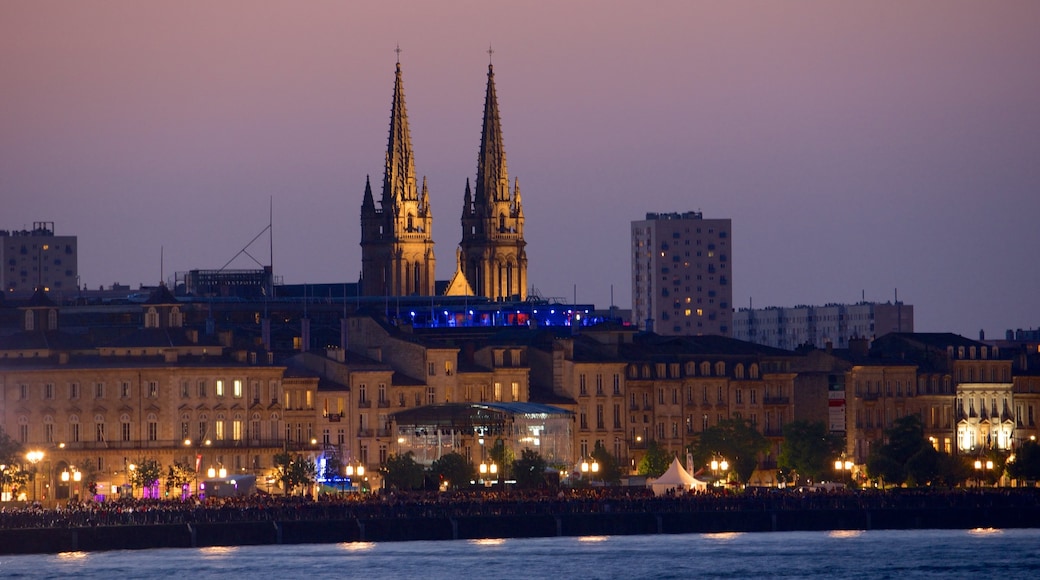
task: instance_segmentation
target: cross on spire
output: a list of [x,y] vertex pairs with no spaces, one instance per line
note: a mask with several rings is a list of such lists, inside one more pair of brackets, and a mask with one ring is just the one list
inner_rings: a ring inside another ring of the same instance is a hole
[[487,52],[489,55],[489,65],[492,64],[492,58],[494,51],[491,46],[490,43]]
[[400,56],[401,50],[399,45],[398,43],[394,51],[396,53],[397,57],[397,64],[400,64]]

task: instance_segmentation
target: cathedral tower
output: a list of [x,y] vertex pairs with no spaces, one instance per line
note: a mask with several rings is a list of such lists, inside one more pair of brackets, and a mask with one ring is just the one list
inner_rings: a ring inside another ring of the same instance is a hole
[[475,295],[488,297],[493,300],[526,299],[527,273],[527,261],[523,231],[524,217],[518,180],[510,193],[507,166],[494,81],[493,66],[489,65],[483,124],[475,187],[473,192],[467,179],[461,221],[463,230],[460,245],[459,264]]
[[378,209],[375,203],[370,183],[367,177],[361,211],[362,247],[362,269],[361,294],[367,296],[384,296],[433,295],[435,284],[435,261],[432,234],[432,217],[425,177],[420,191],[417,186],[412,147],[405,103],[400,62],[397,62],[396,73],[382,192]]

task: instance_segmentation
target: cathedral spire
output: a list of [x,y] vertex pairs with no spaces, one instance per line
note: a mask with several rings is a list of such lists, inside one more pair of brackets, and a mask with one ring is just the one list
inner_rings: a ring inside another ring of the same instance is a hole
[[383,211],[389,211],[393,206],[403,200],[418,200],[412,146],[404,95],[400,61],[396,65],[396,72],[392,106],[381,203]]
[[366,175],[366,181],[363,199],[362,210],[363,215],[375,214],[376,211],[372,191],[370,180],[370,176]]
[[494,79],[493,65],[489,64],[482,133],[478,162],[475,200],[477,204],[492,204],[497,201],[504,201],[509,199],[508,184],[508,174]]

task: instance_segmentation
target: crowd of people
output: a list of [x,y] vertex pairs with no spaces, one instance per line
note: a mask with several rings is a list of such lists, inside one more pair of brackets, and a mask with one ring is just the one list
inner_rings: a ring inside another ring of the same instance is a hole
[[357,520],[395,518],[442,518],[617,513],[696,513],[734,511],[936,509],[1021,508],[1040,508],[1040,488],[1013,488],[935,490],[931,489],[801,491],[772,489],[749,490],[738,493],[719,491],[676,493],[656,496],[648,488],[596,487],[532,491],[483,489],[449,492],[417,492],[387,491],[363,494],[321,495],[316,498],[275,496],[262,494],[238,497],[173,500],[141,499],[120,499],[102,502],[72,501],[51,509],[33,503],[22,507],[3,507],[0,511],[0,529],[39,528],[66,528],[103,526],[278,521]]

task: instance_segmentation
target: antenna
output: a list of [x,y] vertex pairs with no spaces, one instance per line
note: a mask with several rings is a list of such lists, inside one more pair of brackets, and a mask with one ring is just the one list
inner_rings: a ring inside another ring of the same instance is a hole
[[160,248],[160,286],[164,281],[164,248],[162,245]]

